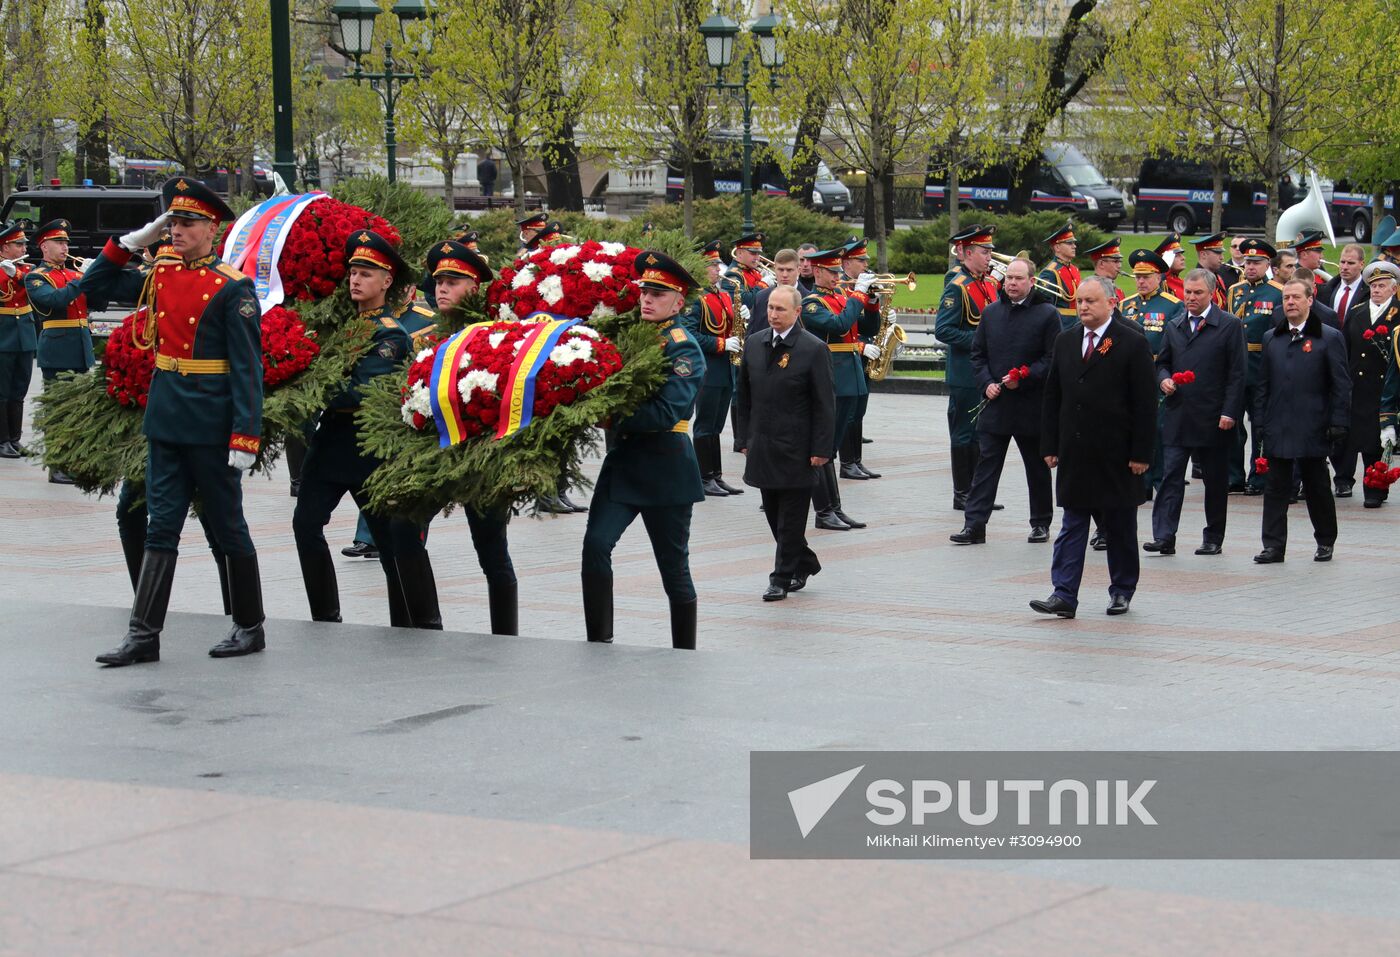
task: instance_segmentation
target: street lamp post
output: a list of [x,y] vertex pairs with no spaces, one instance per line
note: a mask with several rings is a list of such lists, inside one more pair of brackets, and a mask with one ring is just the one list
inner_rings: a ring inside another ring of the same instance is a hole
[[[337,0],[332,9],[339,21],[343,49],[354,59],[355,69],[348,77],[359,84],[367,79],[385,106],[385,141],[387,161],[387,178],[391,183],[397,180],[395,107],[403,84],[418,78],[414,72],[396,72],[391,41],[384,44],[384,68],[382,72],[367,72],[362,69],[361,58],[372,50],[375,20],[382,10],[374,0]],[[407,22],[424,18],[426,13],[422,0],[398,0],[391,9],[398,19],[401,35]]]
[[[737,22],[717,12],[702,23],[698,29],[705,39],[707,62],[716,72],[716,80],[708,86],[720,91],[739,91],[743,114],[742,139],[742,179],[743,231],[750,234],[754,229],[752,206],[752,103],[749,88],[752,55],[746,53],[741,63],[741,83],[728,83],[723,80],[723,71],[732,62],[734,42],[741,28]],[[776,90],[785,56],[776,33],[781,21],[771,13],[752,23],[748,31],[757,39],[760,62],[767,70],[770,90]]]

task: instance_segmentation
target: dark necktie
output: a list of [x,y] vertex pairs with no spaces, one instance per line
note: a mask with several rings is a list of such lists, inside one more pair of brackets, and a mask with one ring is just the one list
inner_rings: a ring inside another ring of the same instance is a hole
[[1083,357],[1083,361],[1087,363],[1090,359],[1093,352],[1097,336],[1097,333],[1090,331],[1086,337],[1085,346]]
[[1204,320],[1202,316],[1191,316],[1191,334],[1193,338],[1198,332],[1200,327]]

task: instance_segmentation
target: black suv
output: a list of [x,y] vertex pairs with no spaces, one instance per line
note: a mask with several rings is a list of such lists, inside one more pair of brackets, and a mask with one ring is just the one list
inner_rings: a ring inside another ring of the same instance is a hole
[[[123,187],[94,187],[48,186],[16,191],[8,197],[0,213],[0,221],[9,222],[22,220],[28,223],[31,238],[33,228],[62,217],[70,222],[70,255],[87,258],[97,255],[108,240],[138,228],[156,218],[161,213],[161,195],[158,190]],[[30,262],[39,262],[40,256],[37,247],[31,242],[29,256]]]

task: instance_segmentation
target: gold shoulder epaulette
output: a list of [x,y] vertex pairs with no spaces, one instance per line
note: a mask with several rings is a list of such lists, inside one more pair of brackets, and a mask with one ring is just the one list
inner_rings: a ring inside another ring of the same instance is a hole
[[1278,289],[1282,291],[1283,285],[1277,281],[1273,279],[1269,279],[1267,282],[1268,285]]
[[436,318],[436,313],[421,306],[416,304],[414,304],[412,308],[414,312],[429,318]]
[[1245,280],[1241,280],[1231,285],[1228,289],[1226,293],[1232,292],[1236,289],[1242,286],[1247,286],[1248,282]]
[[968,278],[965,273],[960,273],[953,277],[952,284],[961,287],[965,285]]
[[1169,292],[1163,291],[1161,294],[1164,299],[1171,303],[1179,303],[1182,301]]
[[400,327],[399,323],[394,319],[388,316],[382,316],[378,317],[381,324],[388,329],[399,329]]
[[235,281],[247,278],[241,271],[225,262],[220,262],[217,266],[217,270],[226,277]]

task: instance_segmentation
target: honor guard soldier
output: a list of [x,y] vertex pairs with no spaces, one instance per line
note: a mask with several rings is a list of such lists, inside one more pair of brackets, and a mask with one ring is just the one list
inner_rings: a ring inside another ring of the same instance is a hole
[[368,512],[364,484],[380,461],[360,450],[356,414],[362,401],[361,391],[373,377],[393,372],[411,353],[411,338],[396,316],[407,310],[391,301],[391,291],[407,277],[407,266],[389,241],[371,230],[362,230],[349,236],[345,250],[350,298],[373,328],[370,350],[355,364],[345,385],[324,410],[310,440],[292,525],[313,621],[339,622],[341,618],[337,579],[323,530],[340,500],[348,492],[367,516],[385,578],[391,626],[440,630],[442,625],[434,577],[419,526],[396,517]]
[[1115,236],[1103,243],[1086,251],[1092,262],[1095,275],[1102,276],[1114,284],[1114,307],[1121,307],[1125,297],[1124,292],[1116,286],[1123,259],[1119,238]]
[[[483,513],[471,508],[464,509],[478,562],[487,580],[491,634],[518,635],[518,584],[508,548],[507,529],[511,511],[504,507],[495,511]],[[436,315],[429,314],[435,324],[428,326],[426,331],[446,326],[458,326],[452,315],[468,297],[475,295],[481,285],[492,281],[493,274],[485,259],[465,242],[447,241],[436,245],[427,255],[427,267],[436,282]],[[411,332],[424,311],[415,306],[415,316],[405,315],[405,325]],[[428,347],[415,333],[414,350]],[[437,324],[439,315],[446,321]]]
[[530,243],[548,224],[547,215],[542,211],[534,211],[521,220],[515,221],[518,228],[518,237],[522,252],[530,248]]
[[861,336],[872,336],[878,331],[879,313],[868,309],[872,298],[869,291],[875,277],[867,272],[857,279],[849,295],[841,291],[839,281],[843,273],[841,263],[845,247],[808,253],[807,259],[812,263],[815,291],[803,298],[800,319],[805,329],[824,341],[831,355],[835,390],[834,443],[826,464],[819,469],[813,493],[816,528],[842,531],[867,526],[847,516],[842,507],[835,462],[838,450],[855,417],[860,398],[869,392],[863,368],[863,355],[879,356],[879,347],[859,341]]
[[1231,491],[1241,491],[1248,495],[1263,495],[1266,479],[1255,470],[1254,463],[1261,455],[1263,409],[1257,387],[1260,369],[1264,335],[1280,321],[1282,314],[1282,284],[1268,278],[1268,269],[1278,251],[1264,239],[1247,238],[1240,243],[1245,265],[1243,279],[1229,290],[1227,309],[1244,323],[1248,355],[1246,370],[1246,413],[1249,417],[1250,448],[1247,485],[1245,463],[1245,433],[1241,423],[1236,426],[1236,447],[1231,459]]
[[1225,310],[1228,305],[1229,288],[1239,281],[1239,273],[1230,265],[1224,261],[1225,234],[1221,232],[1190,241],[1196,251],[1198,267],[1207,269],[1215,275],[1215,285],[1212,295],[1212,304]]
[[759,261],[764,249],[765,235],[759,232],[743,234],[733,248],[731,255],[733,261],[729,273],[740,285],[740,304],[753,309],[758,291],[769,286],[769,278],[759,266]]
[[659,391],[628,416],[608,427],[608,449],[597,479],[582,548],[581,580],[587,640],[591,642],[611,642],[614,634],[612,553],[617,541],[640,513],[643,520],[669,601],[672,648],[696,648],[697,598],[688,563],[688,542],[693,505],[704,498],[698,463],[687,432],[707,363],[698,343],[677,321],[696,282],[682,266],[661,252],[642,251],[635,259],[642,320],[656,325],[670,369]]
[[[856,480],[880,479],[881,475],[868,469],[862,463],[864,441],[863,424],[869,401],[867,365],[863,360],[860,364],[861,373],[866,379],[866,393],[858,397],[855,415],[839,448],[840,458],[839,477]],[[854,284],[868,271],[869,257],[866,240],[853,237],[842,250],[842,265],[843,283]],[[880,320],[880,298],[876,295],[868,295],[865,307],[867,313],[872,313],[877,333]],[[867,326],[872,317],[866,315]],[[866,338],[871,338],[872,334],[867,334]]]
[[1154,250],[1168,265],[1168,270],[1162,280],[1167,292],[1181,300],[1184,294],[1184,283],[1182,278],[1185,268],[1184,250],[1181,244],[1180,236],[1173,232],[1167,235]]
[[24,401],[31,381],[38,339],[24,283],[31,266],[19,261],[25,257],[26,241],[23,224],[0,224],[0,458],[17,459],[25,453],[21,445]]
[[[960,249],[961,265],[945,288],[935,320],[935,337],[947,347],[946,375],[954,510],[964,510],[978,458],[974,413],[981,400],[971,358],[972,349],[983,309],[997,298],[997,285],[988,275],[995,227],[977,226],[953,236],[950,241]],[[1073,278],[1077,289],[1077,269]]]
[[[147,521],[144,556],[137,581],[128,634],[118,648],[97,657],[98,663],[117,666],[160,660],[159,644],[174,575],[180,538],[193,499],[197,494],[207,535],[226,576],[232,630],[209,654],[217,658],[241,656],[265,649],[264,619],[258,558],[243,515],[241,478],[254,464],[261,444],[263,374],[259,308],[252,281],[212,252],[222,224],[236,218],[218,194],[196,180],[179,177],[167,181],[161,191],[165,213],[151,224],[108,243],[82,282],[115,298],[146,302],[145,320],[132,332],[137,345],[155,350],[155,365],[142,425],[148,444],[145,486]],[[158,240],[167,223],[175,257],[163,258],[145,274],[125,268],[134,256]]]
[[1045,240],[1050,247],[1054,258],[1038,275],[1037,283],[1057,290],[1052,303],[1060,314],[1062,327],[1067,330],[1078,321],[1074,295],[1082,278],[1074,260],[1077,249],[1077,240],[1074,235],[1072,222],[1067,222],[1064,226],[1053,232]]
[[730,410],[733,394],[735,365],[742,355],[746,329],[739,305],[722,283],[719,241],[713,241],[703,248],[710,283],[682,315],[681,321],[699,345],[706,358],[706,365],[697,403],[694,424],[694,444],[705,495],[719,497],[742,494],[743,490],[723,481],[720,437]]
[[1332,277],[1323,267],[1324,235],[1320,230],[1309,228],[1301,231],[1291,246],[1297,256],[1299,268],[1304,268],[1312,271],[1316,288],[1321,286]]
[[563,238],[562,227],[558,221],[550,221],[540,228],[526,243],[521,255],[531,253],[539,249],[561,242]]
[[[1146,336],[1155,362],[1162,346],[1168,324],[1185,314],[1183,301],[1163,288],[1164,280],[1169,274],[1169,265],[1159,253],[1145,249],[1132,251],[1129,258],[1137,288],[1136,294],[1124,300],[1121,311],[1124,318],[1138,327]],[[1163,467],[1161,437],[1162,421],[1162,407],[1159,400],[1157,419],[1157,435],[1152,462],[1146,476],[1149,485],[1148,496],[1150,500],[1161,484]]]

